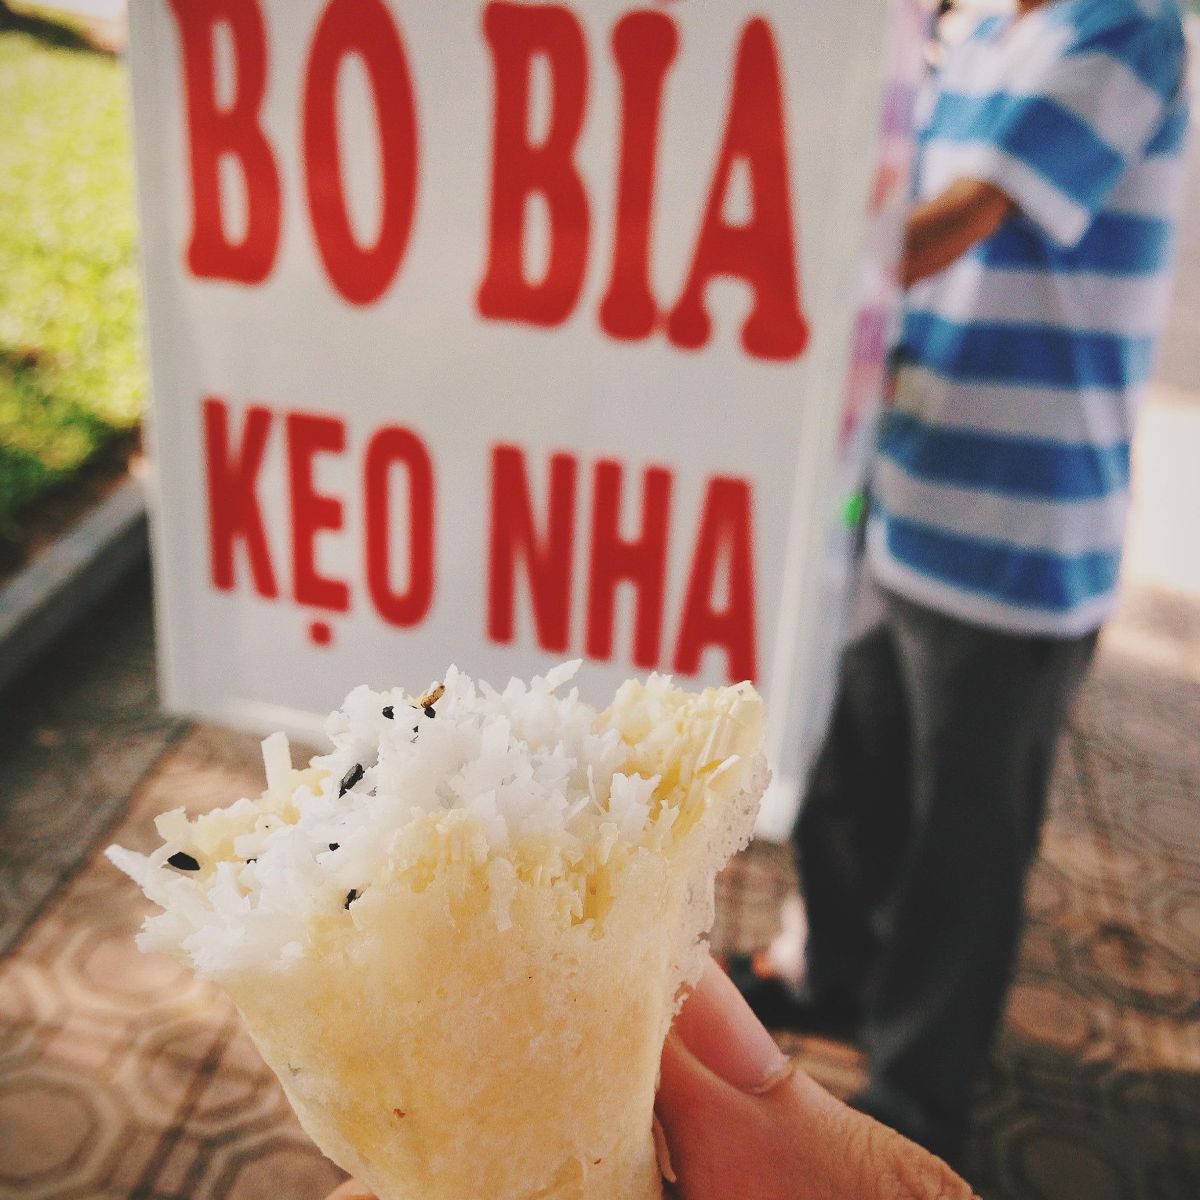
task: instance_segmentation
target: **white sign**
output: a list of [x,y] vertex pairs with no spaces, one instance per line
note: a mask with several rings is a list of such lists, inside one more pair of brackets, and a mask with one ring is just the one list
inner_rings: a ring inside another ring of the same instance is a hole
[[905,183],[877,172],[888,27],[912,26],[913,5],[872,0],[732,0],[639,6],[608,0],[547,4],[453,0],[141,0],[132,7],[131,53],[154,402],[155,540],[163,690],[169,707],[246,726],[308,728],[356,682],[422,688],[452,662],[495,683],[580,655],[584,692],[599,700],[627,675],[658,669],[696,683],[754,678],[772,701],[774,761],[794,777],[806,696],[798,681],[819,637],[824,549],[839,499],[852,346],[862,355],[863,277],[893,279],[894,238],[879,238],[879,219]]

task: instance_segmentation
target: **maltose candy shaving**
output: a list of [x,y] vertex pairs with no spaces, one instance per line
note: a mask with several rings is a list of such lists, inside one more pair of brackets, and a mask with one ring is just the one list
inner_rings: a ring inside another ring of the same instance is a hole
[[[599,909],[587,899],[589,888],[622,853],[670,853],[702,817],[709,792],[744,754],[757,752],[746,732],[756,726],[761,704],[750,686],[695,694],[679,691],[663,676],[624,685],[603,714],[581,701],[575,688],[559,696],[580,665],[571,661],[525,683],[513,679],[501,692],[450,667],[444,682],[414,699],[403,692],[356,688],[325,724],[335,748],[294,770],[286,737],[276,733],[262,742],[267,788],[258,800],[245,799],[189,821],[181,809],[161,815],[155,822],[165,844],[147,857],[113,846],[108,855],[165,910],[147,920],[139,944],[179,954],[204,974],[286,962],[303,956],[316,933],[356,919],[352,905],[374,886],[424,878],[453,862],[467,862],[537,886],[563,886],[578,892],[573,919],[600,919]],[[703,747],[691,743],[687,716],[694,711],[709,734]],[[416,726],[394,719],[397,708],[413,710]],[[502,929],[509,917],[500,904],[495,918]]]

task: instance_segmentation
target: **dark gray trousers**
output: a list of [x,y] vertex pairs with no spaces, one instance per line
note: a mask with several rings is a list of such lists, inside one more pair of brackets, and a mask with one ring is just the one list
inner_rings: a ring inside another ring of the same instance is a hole
[[982,1064],[1001,1015],[1019,944],[1026,872],[1037,849],[1057,740],[1096,645],[1097,633],[1074,639],[1009,636],[952,619],[888,594],[880,617],[844,652],[838,701],[793,837],[809,923],[808,984],[816,1004],[862,1014],[870,1076],[860,1106],[947,1158],[958,1158],[965,1137],[970,1085]]

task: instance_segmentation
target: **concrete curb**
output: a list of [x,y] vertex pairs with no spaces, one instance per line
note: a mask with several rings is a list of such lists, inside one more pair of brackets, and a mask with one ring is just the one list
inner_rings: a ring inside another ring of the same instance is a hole
[[53,643],[65,630],[92,608],[148,551],[146,504],[142,482],[131,477],[108,495],[100,505],[25,568],[0,591],[0,690],[12,682],[37,655]]

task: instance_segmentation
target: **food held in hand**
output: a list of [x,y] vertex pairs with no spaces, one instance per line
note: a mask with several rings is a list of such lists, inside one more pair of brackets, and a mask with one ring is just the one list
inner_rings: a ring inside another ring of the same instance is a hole
[[768,773],[761,753],[763,705],[750,684],[689,694],[662,677],[624,684],[602,712],[566,689],[577,663],[498,691],[451,668],[442,685],[418,696],[357,688],[326,724],[335,749],[298,770],[280,733],[264,741],[267,791],[190,821],[180,809],[157,819],[163,846],[147,857],[115,846],[108,853],[164,911],[148,918],[138,942],[146,950],[166,950],[228,991],[310,1135],[324,1152],[386,1200],[649,1200],[662,1194],[651,1123],[661,1045],[674,1013],[702,966],[716,871],[748,840]]

